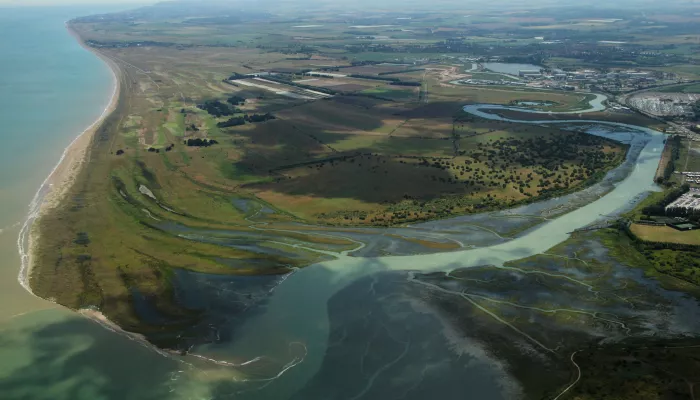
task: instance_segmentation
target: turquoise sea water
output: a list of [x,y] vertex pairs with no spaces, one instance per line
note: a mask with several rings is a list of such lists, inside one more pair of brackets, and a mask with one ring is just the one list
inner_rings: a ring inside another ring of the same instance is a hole
[[0,228],[17,222],[17,213],[26,212],[27,201],[57,161],[66,145],[80,132],[99,116],[110,98],[113,79],[110,72],[100,60],[80,47],[65,29],[64,21],[81,14],[81,10],[73,8],[16,8],[1,10],[0,15],[0,119],[2,123],[0,130],[0,203],[4,205],[0,210]]

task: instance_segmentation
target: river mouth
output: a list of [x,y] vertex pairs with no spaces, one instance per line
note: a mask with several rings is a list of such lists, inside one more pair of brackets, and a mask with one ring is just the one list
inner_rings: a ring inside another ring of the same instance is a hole
[[[651,312],[633,314],[628,307],[643,309],[649,305],[649,298],[634,306],[619,299],[610,310],[597,303],[602,293],[619,289],[613,279],[598,290],[590,283],[597,276],[590,265],[611,264],[610,277],[623,277],[637,288],[654,288],[671,313],[678,313],[681,300],[645,277],[627,273],[627,267],[605,253],[602,239],[589,232],[580,247],[562,246],[574,230],[613,219],[656,188],[652,181],[663,146],[663,134],[647,128],[603,121],[585,121],[587,132],[627,142],[630,146],[626,162],[589,190],[517,209],[515,225],[532,224],[513,239],[493,241],[479,247],[448,252],[387,257],[376,256],[364,246],[289,274],[269,292],[256,313],[236,322],[230,339],[192,346],[189,358],[217,360],[214,367],[210,361],[206,368],[234,370],[245,378],[222,383],[226,391],[237,392],[240,397],[253,399],[326,398],[378,398],[401,388],[408,389],[403,398],[422,398],[438,389],[448,398],[464,396],[465,390],[486,399],[516,398],[538,386],[554,391],[567,382],[570,350],[606,335],[618,339],[634,334],[647,334],[649,321],[663,318]],[[503,228],[496,220],[510,216],[506,213],[460,217],[450,222],[456,227],[461,223],[490,227],[494,234]],[[484,118],[501,118],[482,109],[509,109],[501,106],[474,105],[465,107],[465,111]],[[526,373],[528,364],[539,374],[554,374],[548,385]],[[690,330],[668,324],[654,334],[676,334]],[[581,126],[581,121],[527,121],[527,123]],[[546,286],[559,287],[565,292],[548,292],[536,287],[546,281]],[[589,111],[598,110],[605,97],[596,97]],[[457,376],[448,372],[463,370],[467,364],[471,372]],[[426,229],[446,222],[434,221],[420,227]],[[510,323],[526,314],[528,323]],[[619,313],[612,317],[596,317],[597,313]],[[684,306],[696,311],[697,303],[692,301]],[[187,383],[188,371],[184,371],[180,380]],[[570,299],[584,296],[584,303]],[[537,258],[550,257],[547,263]]]

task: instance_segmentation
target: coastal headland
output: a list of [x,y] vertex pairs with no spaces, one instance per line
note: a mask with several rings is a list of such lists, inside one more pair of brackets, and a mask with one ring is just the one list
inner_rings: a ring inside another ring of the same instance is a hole
[[[39,193],[41,219],[32,236],[48,238],[35,252],[42,265],[71,264],[72,274],[37,274],[32,287],[37,293],[71,307],[104,309],[112,300],[120,315],[135,326],[141,324],[129,305],[136,293],[130,282],[146,283],[142,296],[156,300],[175,314],[183,313],[161,296],[172,289],[167,281],[171,268],[186,263],[188,270],[239,275],[277,275],[330,257],[326,254],[356,248],[355,238],[332,232],[344,226],[368,226],[367,235],[379,234],[372,226],[398,226],[460,214],[508,208],[576,191],[596,182],[624,159],[626,147],[615,141],[555,127],[532,130],[529,126],[474,118],[460,110],[463,103],[438,101],[439,91],[433,90],[436,105],[340,95],[328,100],[286,99],[256,95],[207,77],[197,84],[190,78],[185,86],[184,77],[193,72],[178,49],[183,67],[167,63],[172,82],[153,76],[167,64],[151,65],[153,52],[162,52],[162,60],[169,60],[174,49],[135,49],[149,56],[131,55],[134,50],[91,48],[114,70],[118,80],[112,102],[101,119],[76,139]],[[230,92],[242,99],[243,115],[274,115],[275,119],[228,128],[221,123],[231,117],[212,115],[206,100]],[[460,248],[465,245],[433,236],[404,237],[399,230],[392,241],[433,252]],[[110,296],[99,282],[104,276],[93,266],[104,263],[108,268]],[[220,229],[219,238],[191,239],[200,229]],[[340,116],[348,124],[334,140],[326,137]],[[190,146],[189,141],[199,138],[218,143],[208,146]],[[195,49],[192,56],[204,61],[208,50]],[[231,70],[228,64],[209,66],[222,74]],[[365,124],[377,117],[377,127],[356,125]],[[132,255],[122,259],[120,247]],[[310,121],[312,115],[331,119]],[[179,318],[196,318],[185,311]],[[185,91],[195,83],[196,93]],[[322,224],[300,226],[303,221]],[[489,92],[477,92],[471,95],[487,96]],[[65,284],[75,290],[57,289]]]
[[[584,376],[596,362],[609,370],[631,354],[646,362],[658,356],[669,369],[664,346],[686,346],[698,331],[696,322],[673,318],[683,312],[700,313],[698,303],[680,293],[695,293],[693,278],[659,267],[629,232],[627,219],[658,186],[654,183],[665,142],[663,121],[611,105],[614,97],[593,92],[500,84],[488,87],[463,83],[474,67],[446,58],[411,63],[364,59],[345,42],[328,45],[337,52],[309,50],[303,46],[275,47],[266,35],[242,23],[235,42],[208,41],[191,32],[221,24],[184,17],[176,29],[151,14],[135,13],[77,18],[66,26],[79,41],[108,64],[115,76],[114,96],[100,119],[75,139],[37,193],[18,242],[23,261],[20,282],[35,294],[72,309],[188,365],[215,376],[223,391],[264,393],[269,398],[333,398],[338,390],[382,396],[407,386],[399,377],[409,376],[417,382],[415,396],[447,386],[459,391],[477,385],[484,398],[587,396],[598,391],[625,396],[635,389],[613,386],[614,378]],[[630,366],[630,381],[646,392],[662,387],[663,378],[647,383],[645,368]],[[440,379],[422,379],[433,373],[409,369],[411,365],[448,366]],[[278,20],[281,32],[303,29]],[[682,378],[675,377],[666,390],[680,390]],[[346,388],[328,384],[343,373]],[[374,382],[384,372],[397,378]],[[467,368],[472,379],[454,372]]]

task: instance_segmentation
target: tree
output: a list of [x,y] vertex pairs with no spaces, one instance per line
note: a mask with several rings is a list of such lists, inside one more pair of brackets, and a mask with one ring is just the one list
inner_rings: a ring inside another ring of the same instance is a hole
[[242,97],[234,95],[233,95],[227,99],[228,100],[226,101],[232,105],[242,105],[245,103],[246,99]]
[[189,139],[185,141],[185,145],[192,147],[208,147],[215,144],[219,144],[216,140],[212,139],[206,139],[196,138],[194,139]]

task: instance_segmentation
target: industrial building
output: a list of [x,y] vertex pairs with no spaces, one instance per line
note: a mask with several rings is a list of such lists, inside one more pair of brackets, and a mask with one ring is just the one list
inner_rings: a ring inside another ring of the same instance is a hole
[[543,74],[541,74],[541,70],[536,70],[532,69],[534,70],[519,70],[519,76],[522,77],[527,77],[532,78],[539,77]]
[[691,188],[688,192],[684,194],[670,204],[665,207],[665,211],[667,214],[672,213],[677,213],[679,212],[691,214],[700,213],[700,189],[695,188]]

